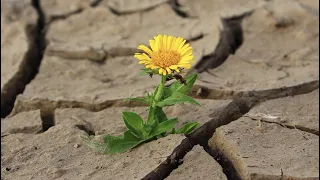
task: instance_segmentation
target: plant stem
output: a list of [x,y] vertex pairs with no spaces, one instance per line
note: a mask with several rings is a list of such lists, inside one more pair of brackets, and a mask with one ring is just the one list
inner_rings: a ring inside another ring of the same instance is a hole
[[148,120],[148,124],[152,124],[154,123],[156,118],[155,117],[157,112],[156,111],[157,106],[156,105],[158,101],[160,101],[163,94],[164,85],[166,81],[166,76],[161,76],[162,78],[160,83],[156,91],[156,93],[154,97],[154,99],[152,103],[152,104],[149,109]]
[[164,85],[166,81],[166,76],[161,76],[162,78],[158,88],[158,91],[156,92],[154,100],[152,105],[155,109],[156,103],[157,102],[161,99],[163,92]]

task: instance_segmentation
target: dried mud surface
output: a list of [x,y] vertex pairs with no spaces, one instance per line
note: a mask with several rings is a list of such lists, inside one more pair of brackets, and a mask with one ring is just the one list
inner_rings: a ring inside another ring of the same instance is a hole
[[[319,179],[319,42],[319,2],[315,0],[225,0],[81,0],[69,1],[25,0],[1,0],[1,180],[28,179],[151,179],[236,179],[285,179],[308,180]],[[126,130],[121,118],[121,111],[134,111],[146,119],[147,113],[145,105],[123,99],[130,97],[140,97],[153,90],[159,81],[159,77],[138,76],[141,67],[133,57],[139,44],[147,44],[149,39],[160,33],[184,37],[193,47],[196,62],[192,68],[183,74],[198,73],[198,79],[190,94],[200,103],[201,107],[185,104],[165,108],[168,117],[179,117],[178,127],[189,121],[198,121],[201,125],[188,136],[172,135],[141,145],[134,149],[118,155],[104,155],[93,151],[84,145],[80,137],[84,135],[107,134],[119,135]]]

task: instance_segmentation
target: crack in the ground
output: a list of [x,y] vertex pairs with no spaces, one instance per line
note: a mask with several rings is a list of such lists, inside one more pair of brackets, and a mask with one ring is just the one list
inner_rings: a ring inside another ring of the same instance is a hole
[[203,56],[197,63],[194,67],[194,70],[199,73],[206,71],[209,69],[213,69],[218,67],[219,66],[224,63],[231,54],[235,54],[236,50],[242,45],[243,41],[243,31],[241,23],[242,23],[243,18],[251,14],[253,12],[248,12],[237,16],[236,16],[225,18],[221,18],[221,20],[223,27],[220,31],[220,36],[218,44],[215,48],[212,53]]
[[109,57],[113,58],[116,57],[129,56],[133,56],[135,53],[140,52],[140,53],[143,51],[136,49],[138,48],[126,47],[114,47],[112,48],[111,48],[107,50],[106,51],[103,47],[104,52],[105,52],[107,57],[109,58]]
[[[255,91],[228,91],[216,89],[211,89],[201,86],[195,85],[192,89],[189,95],[195,98],[202,99],[207,99],[224,100],[238,98],[250,98],[254,97],[259,99],[262,101],[290,96],[308,93],[313,91],[319,87],[319,80],[309,82],[305,83],[294,86],[286,87],[275,89]],[[31,100],[20,98],[16,100],[15,106],[10,115],[11,116],[22,112],[40,109],[40,110],[51,113],[58,108],[81,108],[85,109],[89,111],[96,112],[112,107],[146,107],[147,105],[143,103],[136,101],[126,101],[125,99],[121,99],[107,100],[103,102],[99,103],[90,103],[86,102],[74,101],[62,100],[56,101],[45,99],[36,98]]]
[[173,151],[170,156],[168,156],[166,160],[162,163],[154,170],[145,176],[142,180],[162,180],[166,178],[174,169],[178,168],[179,165],[182,164],[182,161],[185,155],[192,149],[194,145],[190,142],[188,138],[186,138],[181,142],[179,146],[176,147]]
[[107,52],[102,49],[98,49],[90,48],[88,50],[80,51],[73,51],[59,50],[52,48],[49,46],[46,51],[46,55],[49,56],[55,56],[63,58],[70,60],[84,60],[86,59],[95,62],[100,63],[106,60],[107,54]]
[[189,14],[188,13],[188,12],[185,7],[181,6],[181,4],[177,1],[179,0],[170,0],[169,3],[171,7],[177,15],[183,18],[197,18],[195,17],[194,17]]
[[168,3],[169,0],[166,0],[166,1],[158,3],[159,4],[155,4],[151,6],[147,7],[134,10],[129,10],[123,11],[115,9],[114,7],[108,6],[108,9],[114,14],[118,16],[126,15],[130,14],[139,13],[148,12],[154,9],[163,4]]
[[94,130],[83,125],[75,125],[78,129],[83,130],[85,132],[89,135],[95,135],[95,134]]
[[[74,60],[91,60],[91,61],[100,63],[110,58],[120,57],[131,56],[138,52],[142,53],[143,51],[136,48],[128,47],[112,47],[108,49],[104,49],[104,44],[102,44],[100,49],[99,47],[98,49],[92,48],[87,49],[89,50],[75,51],[62,50],[60,49],[58,50],[49,46],[46,51],[46,55],[51,56],[55,56],[67,59]],[[199,40],[203,38],[204,36],[203,34],[199,34],[195,36],[188,39],[187,38],[187,42],[191,42]]]
[[108,100],[101,103],[91,103],[75,101],[69,101],[65,100],[53,101],[46,99],[37,99],[27,100],[25,101],[21,99],[17,99],[15,106],[13,110],[10,115],[11,116],[12,116],[21,112],[30,111],[39,109],[45,113],[45,114],[49,114],[53,113],[55,109],[62,108],[80,108],[85,109],[92,112],[97,112],[112,107],[146,107],[147,105],[137,101],[127,101],[123,99]]
[[292,86],[272,89],[262,90],[254,91],[256,90],[248,91],[242,91],[224,90],[216,88],[210,88],[200,85],[194,85],[191,90],[191,95],[196,98],[205,99],[210,99],[223,100],[236,98],[249,97],[256,97],[262,99],[270,100],[271,99],[275,99],[283,97],[295,95],[304,94],[311,92],[314,90],[319,88],[319,80],[315,80],[313,81],[307,82],[300,84]]
[[88,50],[72,51],[51,48],[50,45],[46,51],[46,55],[51,56],[55,56],[63,58],[70,60],[89,60],[94,62],[101,63],[110,58],[118,57],[131,56],[135,53],[138,52],[143,52],[140,50],[135,49],[137,48],[125,47],[115,47],[108,49],[104,49],[104,44],[102,44],[102,48],[96,49],[90,47]]
[[226,158],[224,154],[219,151],[220,150],[210,148],[207,144],[206,146],[203,146],[204,150],[211,156],[212,156],[213,159],[218,162],[223,169],[224,174],[227,176],[227,179],[232,180],[241,180],[241,179],[235,168],[232,163],[228,158]]
[[68,18],[73,15],[81,13],[84,9],[83,8],[79,8],[79,9],[63,14],[57,15],[52,15],[48,21],[47,24],[50,24],[54,22],[59,20],[63,20]]
[[208,144],[208,141],[212,136],[215,131],[215,129],[221,126],[228,124],[233,121],[238,119],[248,112],[251,108],[260,103],[260,100],[256,98],[245,98],[247,99],[239,98],[241,99],[236,99],[231,102],[227,107],[218,109],[211,114],[210,113],[211,120],[207,122],[197,129],[194,132],[187,136],[191,142],[195,145],[199,144],[200,145],[204,147]]
[[186,40],[186,43],[188,43],[200,40],[200,39],[204,38],[205,34],[201,33],[198,34]]
[[52,112],[44,111],[40,110],[40,114],[42,122],[42,132],[45,132],[46,131],[51,127],[55,125],[54,122],[55,124],[54,119],[54,112]]
[[104,0],[92,0],[90,4],[90,6],[94,8],[95,7],[99,6],[99,4]]
[[4,85],[1,94],[1,117],[3,118],[7,116],[11,112],[15,102],[17,95],[22,93],[24,90],[26,85],[31,82],[38,72],[38,67],[40,66],[43,55],[44,50],[46,46],[44,26],[45,26],[45,19],[44,14],[39,5],[39,0],[32,0],[32,4],[36,11],[38,15],[38,19],[36,25],[31,24],[27,25],[25,31],[28,38],[28,49],[25,55],[17,73],[14,76],[9,82],[8,84]]
[[[142,53],[143,51],[136,48],[128,47],[112,47],[107,49],[105,48],[105,44],[101,44],[101,48],[96,48],[96,49],[91,47],[86,50],[74,51],[70,51],[63,49],[55,49],[54,47],[50,47],[50,45],[46,50],[46,55],[51,56],[55,56],[71,60],[88,60],[99,63],[103,62],[108,59],[111,58],[119,57],[132,56],[136,53]],[[200,39],[204,38],[205,34],[200,33],[186,40],[188,43],[200,40]]]
[[248,115],[244,115],[243,117],[247,117],[251,119],[251,120],[265,122],[265,123],[276,124],[285,128],[299,130],[304,132],[311,133],[315,135],[319,136],[319,131],[315,130],[316,129],[311,129],[307,127],[296,125],[290,125],[279,122],[273,121],[268,120],[263,118],[253,117],[251,115],[247,114]]
[[[60,20],[64,20],[70,17],[71,16],[78,14],[82,12],[84,12],[82,11],[86,9],[82,7],[83,8],[79,8],[73,11],[67,13],[56,15],[52,15],[49,20],[48,19],[47,25],[49,25],[56,21]],[[94,8],[98,6],[99,6],[99,4],[104,0],[95,0],[90,2],[90,7]]]

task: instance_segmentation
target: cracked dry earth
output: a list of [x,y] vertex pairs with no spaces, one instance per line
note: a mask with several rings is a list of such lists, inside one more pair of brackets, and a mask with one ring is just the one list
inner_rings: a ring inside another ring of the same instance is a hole
[[[56,0],[2,0],[1,15],[1,180],[50,179],[68,180],[107,179],[166,179],[170,180],[201,179],[231,180],[244,179],[269,180],[273,179],[314,180],[319,179],[319,24],[319,2],[315,0],[149,0],[76,0],[72,1]],[[138,97],[153,89],[160,79],[143,77],[137,75],[141,67],[133,57],[137,44],[145,44],[158,33],[180,36],[188,40],[194,50],[196,64],[188,73],[195,72],[200,75],[190,94],[200,102],[201,108],[186,104],[166,108],[169,117],[179,117],[180,125],[191,120],[197,121],[202,125],[188,136],[172,135],[141,145],[130,151],[116,155],[105,155],[94,152],[83,144],[79,136],[87,134],[120,134],[126,130],[121,118],[121,111],[136,111],[143,117],[147,117],[146,108],[142,104],[124,101],[128,97]]]

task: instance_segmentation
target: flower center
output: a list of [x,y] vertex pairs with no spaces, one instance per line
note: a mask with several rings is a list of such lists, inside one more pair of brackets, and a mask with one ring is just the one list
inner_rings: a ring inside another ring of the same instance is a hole
[[153,53],[151,57],[152,61],[155,66],[158,66],[164,68],[168,67],[172,65],[177,65],[181,58],[181,55],[174,51],[170,51],[166,50],[165,51],[161,50],[158,51]]

